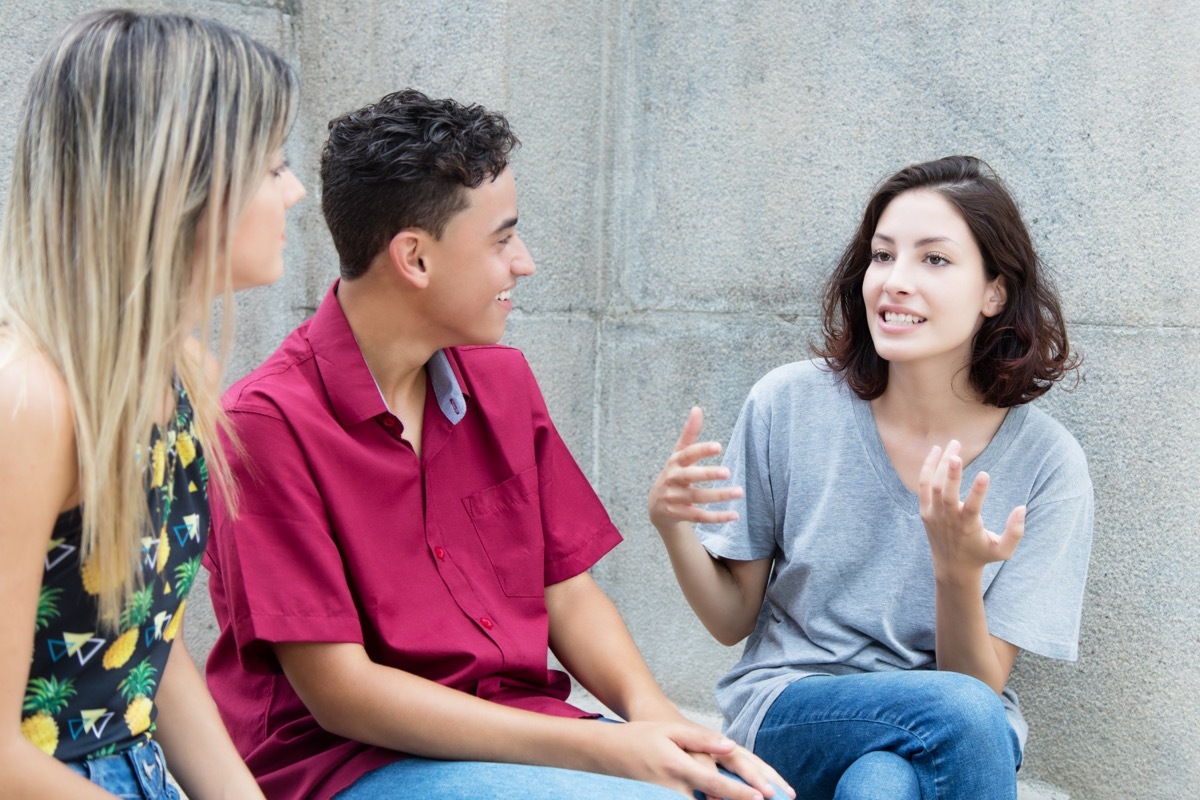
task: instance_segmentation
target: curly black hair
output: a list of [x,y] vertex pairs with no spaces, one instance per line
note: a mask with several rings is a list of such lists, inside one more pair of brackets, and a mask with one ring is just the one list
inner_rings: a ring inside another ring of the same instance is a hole
[[342,278],[359,278],[399,230],[418,228],[440,238],[450,218],[467,206],[466,191],[500,175],[519,142],[504,116],[477,105],[464,106],[451,99],[432,99],[412,88],[389,94],[378,101],[332,120],[321,158],[322,210],[339,256]]
[[882,395],[888,384],[888,363],[878,355],[871,338],[862,290],[865,274],[871,262],[871,241],[880,218],[891,201],[904,192],[916,190],[935,191],[955,207],[966,223],[980,248],[988,280],[1001,277],[1008,297],[1000,314],[985,319],[975,338],[969,369],[969,382],[985,404],[1005,408],[1029,402],[1045,393],[1053,383],[1078,368],[1079,358],[1071,351],[1058,296],[1047,280],[1017,206],[999,177],[985,162],[970,156],[950,156],[906,167],[885,180],[870,199],[860,225],[827,284],[823,304],[823,343],[814,349],[860,398],[870,400]]

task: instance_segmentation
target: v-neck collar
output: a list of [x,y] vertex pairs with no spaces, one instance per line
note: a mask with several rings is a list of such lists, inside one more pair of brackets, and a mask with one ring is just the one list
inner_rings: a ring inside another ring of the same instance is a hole
[[[870,402],[862,399],[851,392],[851,400],[859,435],[881,485],[895,503],[907,513],[919,515],[919,496],[908,489],[900,478],[886,451],[876,424]],[[1026,404],[1009,408],[1004,420],[992,439],[980,454],[963,468],[962,486],[965,491],[979,472],[986,471],[999,460],[1015,437],[1029,411],[1029,406]]]

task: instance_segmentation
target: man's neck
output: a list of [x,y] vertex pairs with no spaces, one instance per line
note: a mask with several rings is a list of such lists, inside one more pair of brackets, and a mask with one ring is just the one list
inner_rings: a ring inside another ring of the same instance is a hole
[[439,348],[422,336],[420,316],[405,308],[404,297],[393,287],[388,286],[369,273],[360,278],[339,283],[337,298],[367,365],[388,407],[407,424],[408,420],[398,412],[402,409],[423,408],[425,392],[425,365]]

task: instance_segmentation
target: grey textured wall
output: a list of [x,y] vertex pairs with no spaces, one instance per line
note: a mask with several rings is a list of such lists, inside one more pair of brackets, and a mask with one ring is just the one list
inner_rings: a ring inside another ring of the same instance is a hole
[[[1085,381],[1071,394],[1057,389],[1041,402],[1078,437],[1089,457],[1097,492],[1096,534],[1078,665],[1022,656],[1014,676],[1033,728],[1023,776],[1049,781],[1080,798],[1179,798],[1200,792],[1200,620],[1190,599],[1200,595],[1200,496],[1193,487],[1200,465],[1200,273],[1193,261],[1200,236],[1200,49],[1200,5],[1194,0],[1002,1],[969,11],[956,2],[721,2],[357,0],[198,0],[135,6],[190,10],[235,24],[282,50],[300,70],[305,98],[288,154],[311,196],[293,215],[286,278],[239,301],[239,343],[229,377],[245,373],[318,303],[336,270],[317,201],[315,165],[327,118],[404,85],[505,110],[525,144],[516,162],[523,231],[540,271],[518,287],[507,341],[527,351],[563,433],[628,539],[598,570],[669,693],[689,709],[712,712],[711,686],[738,654],[711,642],[682,601],[660,543],[643,516],[645,493],[691,403],[706,407],[711,437],[725,439],[749,385],[770,367],[806,356],[820,288],[876,181],[900,166],[955,151],[979,155],[1006,177],[1061,288],[1074,342],[1086,357]],[[71,17],[95,4],[65,0],[7,0],[1,19],[0,131],[11,130],[25,79],[48,40]],[[187,641],[198,656],[212,639],[211,614],[194,602]],[[0,134],[0,170],[7,176],[12,138]]]

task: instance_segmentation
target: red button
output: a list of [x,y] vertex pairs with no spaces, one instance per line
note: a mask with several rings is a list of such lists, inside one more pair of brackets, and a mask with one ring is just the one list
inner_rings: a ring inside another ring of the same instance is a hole
[[395,419],[389,416],[383,419],[383,425],[389,428],[394,427],[395,423]]
[[488,618],[485,617],[480,619],[480,623],[484,628],[489,630],[494,627],[494,623]]
[[434,555],[440,560],[445,558],[446,552],[444,548],[439,546],[434,548]]

